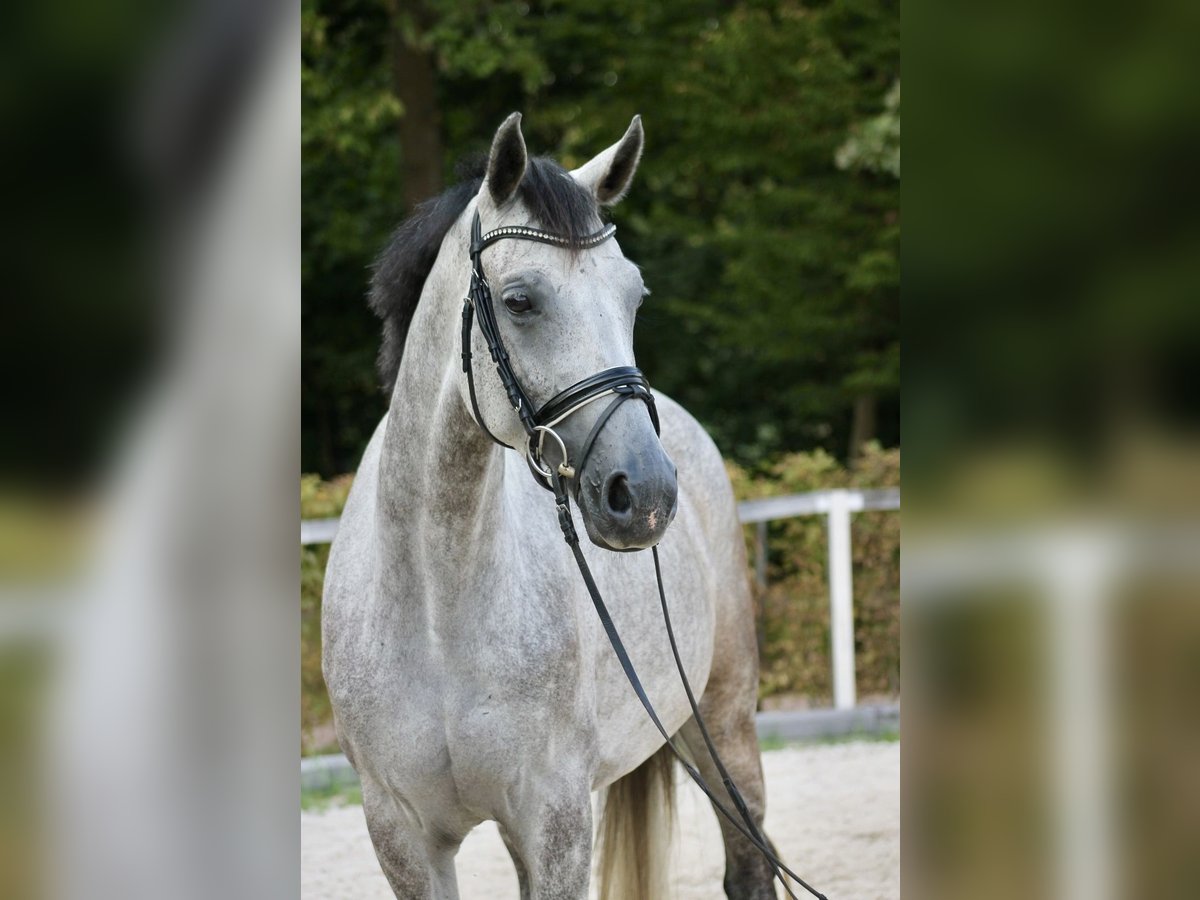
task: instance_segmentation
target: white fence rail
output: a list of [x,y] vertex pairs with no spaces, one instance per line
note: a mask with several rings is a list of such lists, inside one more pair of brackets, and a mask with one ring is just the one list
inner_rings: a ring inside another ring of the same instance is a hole
[[301,520],[301,534],[300,539],[301,545],[313,545],[331,543],[337,532],[339,518],[320,518],[322,519]]
[[[837,489],[744,501],[737,505],[741,523],[756,525],[755,558],[756,579],[761,587],[766,586],[767,522],[798,516],[823,514],[827,518],[831,637],[834,701],[835,709],[852,710],[857,704],[853,623],[853,589],[850,521],[852,513],[868,510],[898,510],[900,506],[899,488],[869,490]],[[339,520],[335,518],[301,520],[301,545],[330,543],[336,534]]]

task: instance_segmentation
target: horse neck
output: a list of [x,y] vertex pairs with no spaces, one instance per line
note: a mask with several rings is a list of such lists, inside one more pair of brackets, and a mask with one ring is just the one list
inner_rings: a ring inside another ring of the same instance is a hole
[[[399,553],[395,560],[408,577],[426,570],[424,551],[433,549],[455,559],[468,547],[474,557],[483,543],[499,533],[504,466],[503,451],[483,434],[463,402],[460,382],[463,377],[459,344],[461,305],[467,272],[459,272],[454,264],[467,256],[444,250],[436,261],[411,324],[391,401],[381,454],[377,493],[377,516],[384,557]],[[444,246],[452,249],[462,227],[453,228]]]

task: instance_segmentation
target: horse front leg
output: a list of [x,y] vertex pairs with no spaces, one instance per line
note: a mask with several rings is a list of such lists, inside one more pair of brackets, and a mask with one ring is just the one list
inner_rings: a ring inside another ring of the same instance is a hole
[[398,900],[460,900],[453,860],[460,842],[456,839],[432,836],[400,806],[388,792],[365,777],[363,783],[363,806],[369,832],[378,860],[392,890]]
[[589,786],[585,778],[576,783],[532,786],[499,821],[501,833],[518,872],[522,900],[586,900],[589,886],[592,842],[592,810]]

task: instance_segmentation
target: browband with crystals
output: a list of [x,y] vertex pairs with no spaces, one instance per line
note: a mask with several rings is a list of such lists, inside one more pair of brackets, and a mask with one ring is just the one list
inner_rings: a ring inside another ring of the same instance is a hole
[[535,241],[571,249],[588,249],[597,246],[612,237],[616,231],[616,224],[609,223],[599,230],[576,240],[527,226],[501,226],[482,236],[471,248],[472,254],[476,254],[497,241],[506,238],[514,238]]

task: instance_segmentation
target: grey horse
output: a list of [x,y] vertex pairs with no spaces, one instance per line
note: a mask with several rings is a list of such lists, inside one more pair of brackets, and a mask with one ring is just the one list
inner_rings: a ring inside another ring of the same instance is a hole
[[[361,778],[366,822],[382,868],[398,898],[458,898],[454,857],[465,836],[483,820],[496,820],[517,872],[522,899],[587,898],[594,846],[592,793],[606,789],[597,853],[601,896],[625,900],[667,897],[665,875],[671,792],[671,758],[618,666],[559,528],[553,498],[533,478],[522,455],[491,442],[474,418],[460,352],[462,303],[470,282],[469,229],[477,211],[485,229],[522,224],[576,236],[600,228],[600,210],[624,197],[642,154],[644,130],[636,116],[620,141],[571,173],[547,159],[528,157],[516,112],[496,132],[484,169],[423,206],[397,231],[375,269],[370,303],[385,322],[380,368],[391,390],[390,407],[366,448],[329,557],[323,607],[323,666],[341,746]],[[671,399],[656,393],[661,440],[642,402],[623,403],[604,427],[570,490],[593,548],[585,555],[662,722],[728,802],[703,746],[671,657],[649,554],[610,552],[659,546],[666,588],[684,664],[717,747],[760,826],[766,802],[754,722],[758,670],[742,536],[721,455],[698,423]],[[483,252],[500,330],[524,389],[539,404],[589,374],[633,362],[632,337],[636,313],[647,293],[638,269],[613,240],[581,252],[527,241],[501,241]],[[475,328],[472,346],[479,413],[488,430],[511,447],[524,447],[525,435]],[[721,820],[726,851],[725,892],[729,898],[775,898],[771,869],[751,845]],[[569,453],[575,453],[604,407],[593,403],[558,426]]]

